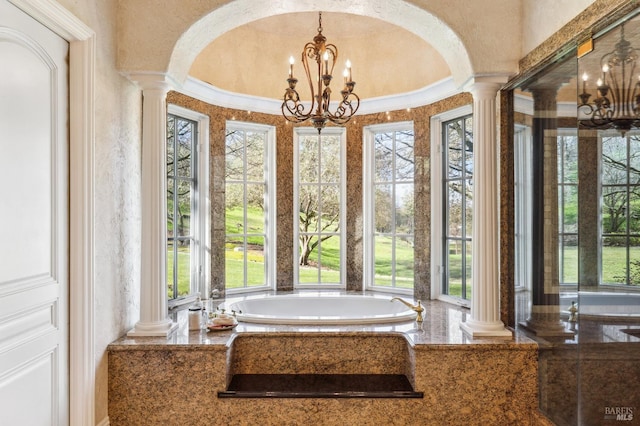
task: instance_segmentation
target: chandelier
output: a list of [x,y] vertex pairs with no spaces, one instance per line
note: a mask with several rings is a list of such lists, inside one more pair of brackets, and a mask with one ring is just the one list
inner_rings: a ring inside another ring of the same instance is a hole
[[[294,123],[300,123],[310,119],[319,134],[325,126],[327,121],[340,125],[347,123],[359,108],[360,99],[353,91],[355,83],[352,79],[350,61],[346,60],[346,67],[343,74],[344,78],[344,86],[340,93],[339,102],[335,108],[334,112],[330,112],[331,104],[331,90],[330,85],[335,64],[338,57],[338,50],[335,45],[326,43],[326,38],[322,33],[322,17],[320,11],[318,33],[314,38],[312,42],[308,42],[304,47],[301,58],[311,95],[311,106],[307,111],[300,100],[296,87],[298,80],[293,74],[294,57],[290,58],[288,86],[285,91],[282,106],[283,117]],[[311,67],[315,61],[315,68],[313,77]]]
[[637,51],[624,36],[624,26],[621,26],[621,34],[620,39],[615,45],[614,50],[602,56],[600,60],[600,69],[602,73],[596,84],[597,96],[590,102],[591,93],[587,93],[587,84],[589,77],[586,72],[582,76],[582,91],[579,95],[580,101],[579,110],[586,119],[580,119],[580,124],[588,128],[605,129],[613,128],[625,133],[632,128],[640,128],[640,77],[636,73],[636,61],[638,57]]

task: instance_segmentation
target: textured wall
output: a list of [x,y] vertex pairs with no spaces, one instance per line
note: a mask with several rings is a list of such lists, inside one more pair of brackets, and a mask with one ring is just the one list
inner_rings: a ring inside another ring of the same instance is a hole
[[116,70],[116,16],[117,0],[89,1],[58,0],[59,2],[96,32],[97,47],[96,54],[96,80],[95,95],[96,101],[94,163],[95,194],[94,264],[94,300],[96,384],[95,418],[98,423],[107,416],[107,359],[105,350],[108,344],[131,328],[139,318],[140,246],[140,154],[141,98],[139,90]]
[[566,23],[581,12],[596,0],[526,0],[522,2],[523,6],[522,15],[522,53],[528,53],[558,30]]
[[[324,2],[323,7],[326,12],[354,13],[386,21],[404,28],[425,39],[444,57],[457,83],[462,84],[474,73],[514,73],[521,55],[520,36],[521,11],[520,2],[509,0],[494,0],[479,2],[471,2],[464,0],[416,0],[409,2],[397,0],[353,0],[349,2]],[[258,4],[243,0],[224,2],[226,7],[218,7],[223,1],[163,1],[163,7],[158,7],[158,0],[141,0],[134,2],[121,2],[119,43],[120,47],[118,62],[123,71],[169,71],[179,82],[185,78],[194,59],[209,42],[235,27],[264,17],[283,13],[317,10],[317,3],[309,0],[289,0]],[[178,8],[181,12],[179,17],[174,13]],[[154,9],[153,15],[146,12]]]

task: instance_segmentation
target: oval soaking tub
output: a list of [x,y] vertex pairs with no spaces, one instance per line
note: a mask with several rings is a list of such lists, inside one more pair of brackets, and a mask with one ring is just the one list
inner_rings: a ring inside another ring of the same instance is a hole
[[578,315],[593,317],[605,317],[618,318],[640,319],[640,293],[593,292],[581,292],[578,294],[565,294],[561,295],[561,308],[564,312],[568,312],[568,307],[571,306],[571,302],[574,301],[578,304]]
[[359,324],[401,322],[415,319],[416,313],[403,304],[397,301],[391,303],[391,295],[387,298],[351,295],[325,296],[281,295],[235,301],[224,305],[227,312],[236,311],[238,321],[269,324],[305,324],[324,325]]

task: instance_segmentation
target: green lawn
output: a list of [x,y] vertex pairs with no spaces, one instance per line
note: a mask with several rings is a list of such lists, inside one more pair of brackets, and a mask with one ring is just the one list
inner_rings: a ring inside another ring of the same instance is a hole
[[[235,288],[243,286],[244,276],[244,252],[233,250],[243,246],[242,238],[232,236],[243,231],[243,211],[241,207],[226,209],[226,232],[228,236],[226,244],[225,261],[227,288]],[[317,251],[311,255],[312,265],[300,267],[299,278],[301,283],[340,283],[340,275],[338,271],[340,266],[340,240],[336,236],[322,242],[321,268],[317,267]],[[395,286],[403,288],[413,288],[413,266],[414,261],[413,248],[408,242],[398,241],[396,247],[396,279]],[[263,239],[259,237],[250,237],[246,239],[248,245],[253,245],[247,253],[247,286],[259,286],[264,284],[264,261],[262,253],[259,249],[263,244]],[[378,238],[375,250],[375,284],[381,286],[391,286],[391,240],[387,238]],[[263,228],[262,219],[262,210],[257,207],[249,207],[247,211],[247,224],[248,232],[261,232]]]
[[[395,287],[402,288],[413,288],[414,280],[414,251],[412,246],[408,242],[400,240],[396,240],[395,255]],[[377,237],[374,249],[375,265],[375,271],[374,278],[376,286],[391,287],[393,284],[391,280],[391,276],[393,271],[392,252],[393,245],[391,238],[383,237]]]
[[[190,255],[188,247],[178,247],[178,296],[188,295],[190,292]],[[168,292],[171,298],[173,294],[173,269],[174,253],[171,247],[167,252],[167,270]]]
[[[246,252],[233,250],[237,247],[242,247],[242,239],[229,237],[226,244],[226,282],[228,288],[237,288],[243,286],[245,270],[244,261],[246,256],[247,287],[264,286],[264,257],[261,248],[263,244],[263,237],[250,237],[246,239],[250,249]],[[315,266],[301,267],[299,273],[300,283],[317,283],[319,274],[321,283],[340,283],[339,269],[339,238],[335,237],[322,242],[322,269]],[[392,260],[392,249],[391,238],[376,238],[375,256],[375,286],[391,287]],[[395,286],[399,288],[412,288],[414,284],[413,271],[414,254],[412,246],[407,242],[398,240],[396,246],[396,277]],[[603,266],[602,271],[604,283],[621,283],[620,276],[624,275],[626,252],[624,247],[605,247],[603,251]],[[568,283],[576,283],[578,278],[578,247],[566,247],[563,253],[564,257],[563,262],[564,267],[562,281]],[[189,292],[189,277],[190,261],[188,248],[180,247],[178,253],[179,257],[178,268],[179,294],[183,295]],[[449,257],[450,267],[449,295],[461,296],[461,254],[451,254]],[[242,209],[236,208],[227,210],[227,222],[226,229],[228,234],[238,233],[242,228]],[[249,232],[260,232],[263,228],[260,208],[248,209],[247,227]],[[168,262],[169,292],[173,291],[171,284],[173,257],[173,250],[168,250]],[[640,247],[633,247],[632,259],[640,259]],[[471,256],[467,256],[467,268],[466,275],[470,278]],[[467,297],[470,297],[471,289],[467,287]],[[310,257],[316,261],[317,252]]]
[[[615,283],[624,284],[620,278],[625,275],[626,269],[626,247],[604,247],[602,253],[602,283]],[[563,281],[569,283],[577,283],[578,279],[578,247],[565,247],[564,252],[564,266]],[[630,252],[631,260],[640,260],[640,247],[632,247]]]

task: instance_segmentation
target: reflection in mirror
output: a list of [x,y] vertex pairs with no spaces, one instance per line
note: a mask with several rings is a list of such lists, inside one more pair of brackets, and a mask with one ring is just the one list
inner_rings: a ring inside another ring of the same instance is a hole
[[640,340],[640,290],[640,117],[640,63],[636,64],[640,45],[640,20],[636,17],[594,36],[593,50],[578,58],[573,51],[513,89],[514,214],[515,242],[513,249],[516,317],[519,328],[539,343],[539,374],[540,408],[556,425],[603,424],[612,407],[640,407],[640,395],[635,391],[640,375],[640,357],[637,348]]

